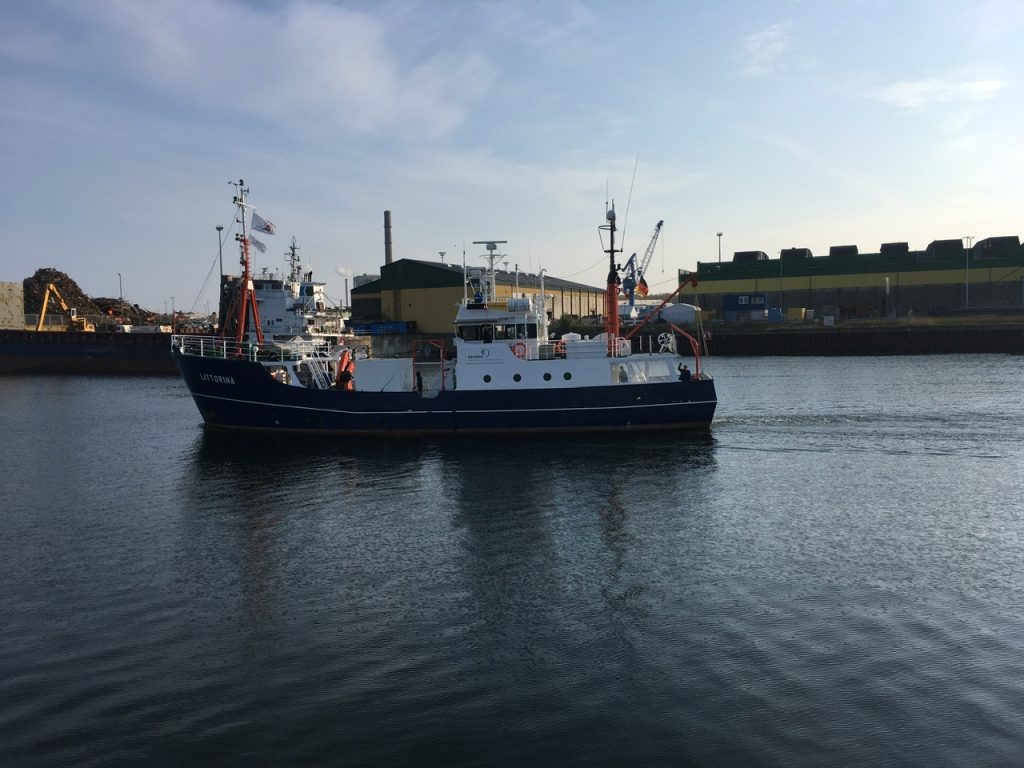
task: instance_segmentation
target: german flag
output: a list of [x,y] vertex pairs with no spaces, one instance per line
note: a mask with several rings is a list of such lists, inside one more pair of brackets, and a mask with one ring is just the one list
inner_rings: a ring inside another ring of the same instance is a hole
[[636,287],[636,291],[640,296],[645,297],[649,294],[649,288],[644,278],[640,277]]

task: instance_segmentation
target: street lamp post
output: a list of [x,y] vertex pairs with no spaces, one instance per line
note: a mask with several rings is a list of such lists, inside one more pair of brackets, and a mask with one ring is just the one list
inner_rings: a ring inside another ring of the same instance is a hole
[[784,301],[783,276],[783,252],[780,250],[779,266],[780,264],[779,275],[779,310],[783,320],[785,318]]
[[218,249],[220,276],[218,282],[218,319],[220,315],[220,308],[224,302],[223,301],[223,290],[224,281],[223,277],[224,273],[223,268],[222,245],[223,241],[222,232],[224,228],[223,225],[216,225],[216,229],[218,234]]
[[222,238],[221,234],[223,229],[223,225],[216,225],[216,229],[218,233],[218,249],[220,268],[220,273],[223,277],[222,245]]
[[171,295],[171,316],[172,334],[176,332],[175,324],[175,304],[174,306],[175,297]]
[[973,236],[965,236],[964,239],[966,241],[965,258],[965,309],[969,309],[969,261]]
[[721,263],[721,240],[723,233],[721,232],[717,232],[718,244],[718,262]]

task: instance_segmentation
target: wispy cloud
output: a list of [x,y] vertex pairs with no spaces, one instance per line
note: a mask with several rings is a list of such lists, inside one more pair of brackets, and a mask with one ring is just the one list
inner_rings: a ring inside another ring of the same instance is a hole
[[568,2],[551,4],[544,9],[545,13],[539,13],[537,7],[531,4],[513,3],[496,3],[482,4],[478,10],[487,20],[487,27],[496,30],[500,30],[503,35],[521,42],[548,55],[563,57],[570,55],[581,46],[589,46],[590,36],[600,21],[594,12],[579,0]]
[[[38,64],[45,55],[48,68],[72,72],[86,80],[178,99],[180,106],[207,110],[230,109],[233,113],[281,123],[314,122],[333,134],[411,133],[420,137],[441,137],[460,124],[476,102],[485,95],[497,76],[497,69],[476,42],[424,50],[397,38],[385,13],[366,14],[318,0],[263,6],[220,0],[198,0],[183,7],[175,0],[148,0],[145,4],[122,0],[98,0],[85,6],[58,2],[47,5],[15,37],[0,35],[0,54],[27,64]],[[17,43],[30,38],[43,45]]]
[[792,68],[805,66],[808,62],[808,57],[797,50],[794,38],[794,24],[790,21],[774,24],[764,29],[747,35],[741,39],[738,48],[738,55],[741,61],[741,71],[745,76],[754,77],[768,75]]
[[981,101],[993,98],[1005,85],[1004,81],[993,79],[983,80],[957,81],[934,79],[912,81],[906,80],[893,83],[880,90],[875,96],[878,100],[902,109],[919,110],[941,104],[955,104]]

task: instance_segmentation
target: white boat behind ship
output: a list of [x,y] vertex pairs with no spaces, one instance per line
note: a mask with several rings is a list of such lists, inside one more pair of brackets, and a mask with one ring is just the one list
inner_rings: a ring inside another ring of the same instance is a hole
[[[327,283],[314,280],[312,270],[303,265],[294,237],[285,255],[286,272],[265,267],[251,276],[252,290],[258,312],[260,335],[254,323],[247,324],[246,338],[256,343],[259,335],[271,341],[311,340],[333,345],[340,343],[348,332],[345,322],[345,312],[341,307],[333,306],[325,291]],[[231,326],[238,314],[238,308],[230,304],[238,297],[237,278],[229,278],[228,290],[225,296],[228,305],[222,308],[222,319],[226,321],[228,334],[235,333]]]

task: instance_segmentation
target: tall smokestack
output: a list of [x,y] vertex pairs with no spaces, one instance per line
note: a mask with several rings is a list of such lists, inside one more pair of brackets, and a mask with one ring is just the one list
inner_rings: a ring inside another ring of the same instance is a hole
[[393,260],[392,251],[391,224],[391,213],[389,210],[385,210],[384,215],[385,245],[385,265],[391,265]]

